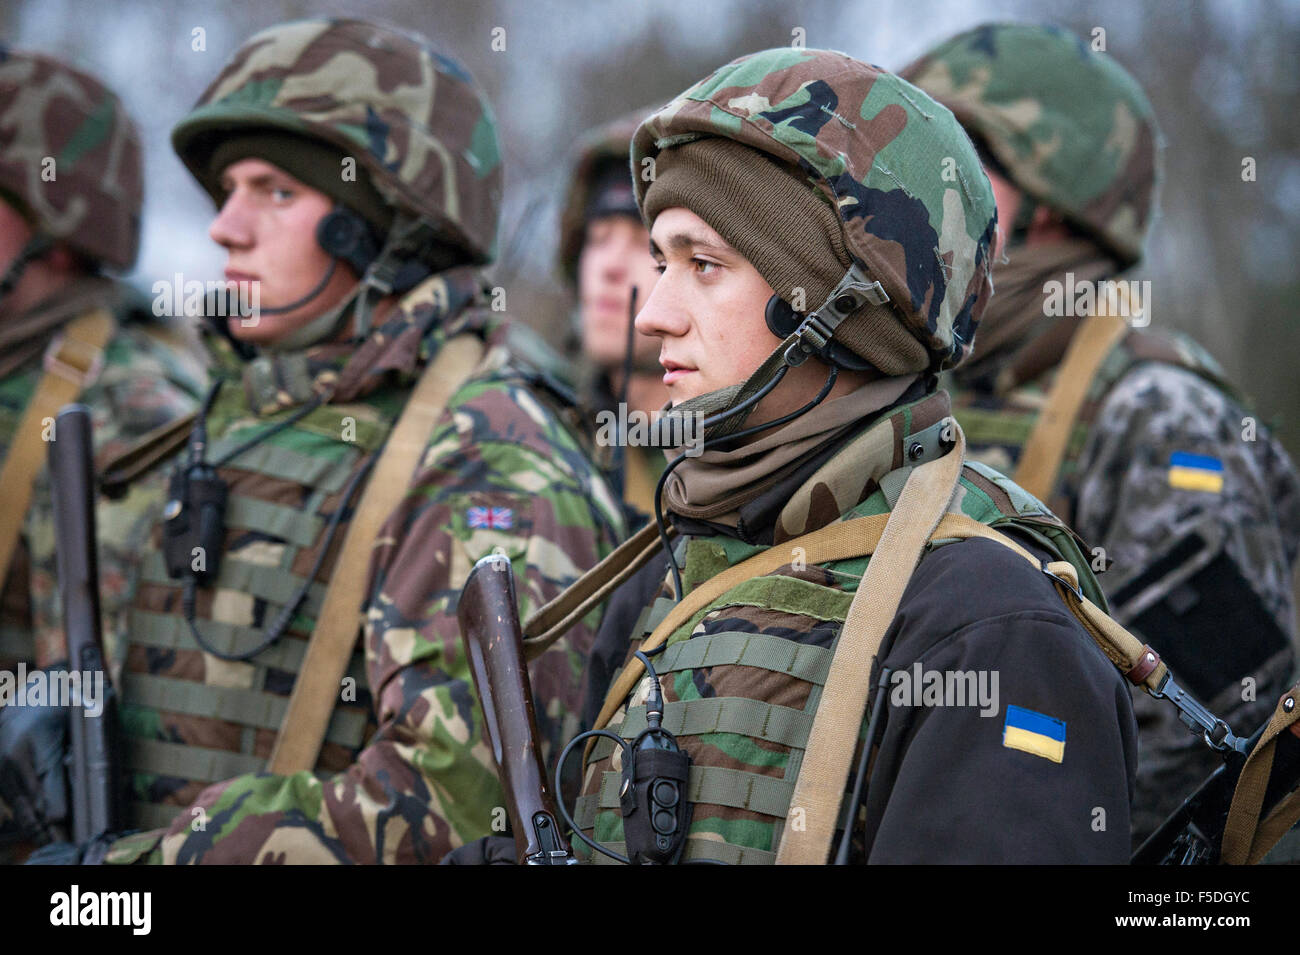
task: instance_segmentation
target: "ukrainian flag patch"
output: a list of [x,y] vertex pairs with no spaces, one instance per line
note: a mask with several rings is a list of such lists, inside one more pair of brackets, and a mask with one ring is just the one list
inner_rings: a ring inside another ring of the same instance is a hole
[[1003,736],[1003,747],[1016,749],[1060,763],[1063,759],[1066,730],[1066,722],[1023,708],[1008,704]]
[[1171,453],[1168,475],[1168,482],[1171,487],[1186,490],[1221,493],[1224,481],[1222,461],[1214,457],[1180,452]]

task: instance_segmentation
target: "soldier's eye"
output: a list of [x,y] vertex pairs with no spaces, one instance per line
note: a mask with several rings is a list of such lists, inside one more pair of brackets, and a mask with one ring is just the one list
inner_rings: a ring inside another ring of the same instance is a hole
[[292,199],[295,195],[292,189],[284,187],[273,187],[271,190],[271,196],[276,203],[283,203]]

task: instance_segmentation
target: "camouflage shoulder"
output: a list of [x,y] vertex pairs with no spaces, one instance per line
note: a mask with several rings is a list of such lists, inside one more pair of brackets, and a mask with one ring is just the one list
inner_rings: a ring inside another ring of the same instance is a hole
[[158,829],[150,831],[140,832],[118,838],[109,847],[103,863],[109,865],[155,864],[161,861],[161,841],[167,830]]
[[472,449],[475,456],[492,459],[494,468],[505,469],[497,477],[544,494],[560,491],[562,487],[580,487],[592,510],[620,540],[625,532],[622,509],[598,466],[594,463],[587,448],[562,384],[537,377],[542,373],[519,368],[503,347],[492,347],[478,372],[451,397],[448,407],[455,428],[435,428],[424,460],[432,460],[436,453],[458,446]]

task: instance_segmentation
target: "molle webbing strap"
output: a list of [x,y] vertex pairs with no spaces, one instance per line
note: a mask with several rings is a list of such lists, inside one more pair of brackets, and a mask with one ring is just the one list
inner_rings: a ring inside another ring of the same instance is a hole
[[1273,846],[1300,818],[1300,790],[1294,791],[1280,800],[1265,820],[1260,818],[1279,735],[1288,731],[1299,734],[1297,728],[1300,717],[1300,684],[1283,695],[1257,744],[1248,756],[1237,783],[1230,806],[1221,845],[1221,861],[1228,864],[1257,864]]
[[0,582],[3,586],[30,502],[35,480],[46,459],[47,446],[42,436],[45,419],[52,421],[63,406],[74,401],[82,391],[99,374],[103,352],[116,328],[116,321],[108,310],[99,308],[82,315],[68,323],[55,337],[45,355],[44,371],[26,407],[0,471]]
[[371,552],[379,531],[406,494],[411,477],[431,434],[453,394],[470,378],[484,355],[484,344],[476,335],[464,334],[445,342],[435,359],[424,371],[388,439],[348,527],[342,548],[331,572],[328,589],[267,768],[270,773],[285,775],[314,767],[361,624],[361,609],[365,600]]
[[[1016,483],[1040,500],[1047,501],[1052,494],[1073,426],[1097,372],[1106,356],[1128,331],[1126,319],[1100,310],[1085,319],[1076,332],[1066,353],[1046,403],[1022,451],[1014,478]],[[1126,285],[1120,284],[1117,297],[1121,300],[1121,312],[1127,311],[1128,295]]]
[[870,689],[873,665],[881,643],[894,618],[905,589],[929,539],[945,513],[959,481],[964,458],[965,440],[957,427],[957,446],[945,456],[913,469],[879,539],[875,557],[868,563],[834,648],[832,664],[815,716],[790,805],[805,808],[803,827],[787,826],[782,832],[776,864],[825,864],[830,850]]

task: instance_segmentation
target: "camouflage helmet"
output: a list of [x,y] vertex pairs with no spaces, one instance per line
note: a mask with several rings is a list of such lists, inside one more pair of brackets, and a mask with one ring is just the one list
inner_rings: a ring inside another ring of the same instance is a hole
[[1108,54],[1093,52],[1081,38],[1053,26],[1022,24],[988,24],[955,36],[902,71],[902,75],[948,106],[1003,167],[1013,182],[1030,197],[1060,212],[1069,220],[1100,239],[1128,265],[1140,259],[1154,207],[1158,175],[1159,133],[1150,104],[1136,80]]
[[94,78],[47,56],[0,47],[0,194],[18,204],[37,232],[62,241],[91,259],[124,270],[133,266],[138,250],[143,187],[141,143],[134,124],[115,94]]
[[[814,49],[778,48],[742,57],[722,67],[647,118],[633,137],[632,160],[634,169],[643,169],[663,150],[704,137],[727,137],[800,169],[835,211],[852,264],[882,286],[897,321],[929,351],[932,370],[955,366],[970,353],[978,320],[991,295],[990,246],[997,225],[994,196],[970,140],[949,111],[897,76],[839,53]],[[633,177],[642,212],[650,175]]]
[[[558,263],[561,275],[571,283],[576,283],[577,267],[585,236],[586,214],[596,174],[604,164],[620,161],[627,167],[631,140],[638,126],[653,111],[648,107],[643,107],[589,131],[580,138],[575,149],[575,157],[570,167],[567,188],[561,212]],[[631,173],[629,168],[627,185],[631,186]]]
[[230,135],[268,130],[315,137],[357,158],[384,199],[406,213],[428,222],[442,239],[481,263],[493,258],[501,195],[502,174],[495,119],[488,101],[470,74],[456,61],[434,50],[425,38],[352,18],[296,21],[268,28],[247,40],[172,133],[173,148],[202,185],[221,202],[215,172],[207,167],[217,146]]

